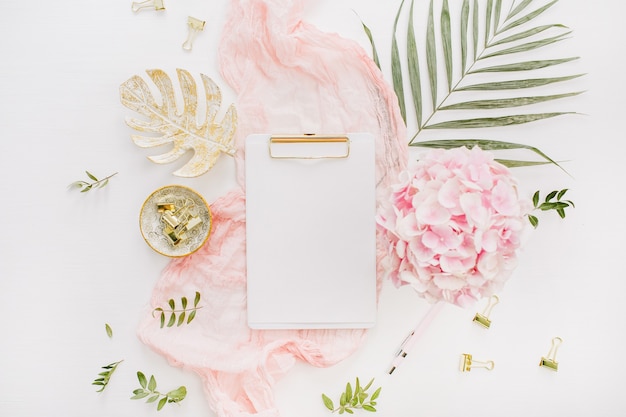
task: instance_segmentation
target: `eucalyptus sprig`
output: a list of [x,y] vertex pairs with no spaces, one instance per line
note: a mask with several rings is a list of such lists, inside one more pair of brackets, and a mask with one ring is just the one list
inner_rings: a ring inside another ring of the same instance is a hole
[[333,401],[326,395],[322,393],[322,400],[327,409],[333,412],[353,414],[355,409],[362,409],[366,411],[373,412],[377,411],[375,407],[377,403],[376,401],[380,394],[382,387],[377,388],[370,396],[367,392],[371,387],[374,381],[373,377],[365,386],[361,386],[359,379],[357,376],[354,389],[348,381],[345,391],[340,395],[339,406],[335,408]]
[[141,371],[137,371],[137,376],[141,387],[134,390],[131,399],[140,399],[147,398],[146,403],[152,403],[158,401],[157,406],[157,410],[161,410],[166,403],[178,403],[186,398],[187,391],[185,385],[164,394],[156,390],[157,384],[155,377],[152,375],[148,380],[146,377]]
[[105,389],[108,384],[110,379],[120,363],[124,361],[122,360],[103,366],[104,371],[98,374],[100,376],[94,380],[92,384],[101,387],[95,392],[101,392]]
[[74,189],[80,189],[81,193],[87,192],[92,189],[103,188],[109,183],[109,179],[118,174],[116,172],[104,178],[99,179],[94,175],[88,171],[85,172],[90,181],[79,180],[72,183],[67,188]]
[[[534,208],[536,210],[546,211],[553,210],[562,218],[566,217],[565,209],[569,207],[575,208],[574,203],[570,200],[562,200],[563,197],[568,190],[569,189],[563,189],[559,191],[555,190],[547,194],[543,202],[540,202],[540,192],[539,190],[535,192],[532,199]],[[538,227],[539,219],[535,216],[528,213],[528,219],[534,228]]]
[[[187,311],[188,301],[187,297],[181,297],[181,309],[176,309],[176,303],[174,299],[169,299],[168,302],[169,309],[167,312],[170,315],[167,323],[167,327],[171,327],[175,324],[180,327],[185,321],[188,325],[195,317],[197,312],[201,307],[198,306],[202,295],[196,291],[192,309]],[[153,310],[153,318],[156,313],[160,313],[160,327],[162,328],[166,326],[166,316],[166,311],[163,308],[159,307]]]

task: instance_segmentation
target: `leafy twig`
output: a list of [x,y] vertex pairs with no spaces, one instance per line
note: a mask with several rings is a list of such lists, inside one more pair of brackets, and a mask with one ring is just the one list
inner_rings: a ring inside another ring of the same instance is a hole
[[67,187],[71,189],[75,188],[79,189],[82,193],[90,191],[92,189],[102,188],[106,186],[111,178],[117,174],[116,172],[104,178],[99,179],[94,175],[88,171],[84,171],[88,177],[92,182],[80,180],[72,183]]
[[[180,326],[184,323],[186,317],[186,323],[189,324],[195,317],[198,309],[203,308],[198,306],[201,296],[199,292],[196,292],[191,312],[187,310],[188,300],[185,296],[181,298],[182,309],[176,309],[176,303],[174,299],[169,299],[168,304],[170,309],[167,313],[170,315],[167,323],[167,327],[171,327],[175,325]],[[163,308],[159,307],[153,310],[153,315],[158,312],[160,313],[160,327],[163,328],[166,324],[166,312]]]
[[111,363],[111,364],[102,367],[105,371],[98,373],[99,377],[94,380],[92,384],[101,387],[95,392],[101,392],[105,389],[108,384],[111,377],[117,368],[117,366],[124,360],[119,360],[121,361]]
[[[535,192],[532,198],[534,209],[544,211],[555,210],[562,219],[566,217],[565,209],[569,207],[575,208],[574,203],[570,200],[562,200],[562,198],[569,189],[563,189],[559,191],[557,190],[551,192],[545,197],[544,201],[540,203],[540,192],[539,190]],[[535,216],[528,213],[528,219],[534,228],[538,227],[539,219]]]
[[132,399],[142,399],[147,397],[146,403],[151,403],[158,401],[157,406],[157,410],[161,410],[166,403],[178,403],[186,398],[187,391],[185,386],[182,386],[174,390],[172,390],[164,394],[156,390],[157,384],[154,376],[150,376],[149,381],[141,371],[137,371],[137,375],[141,388],[135,389],[131,398]]
[[363,388],[360,384],[359,378],[357,377],[355,382],[355,386],[353,390],[351,383],[347,382],[345,391],[340,395],[339,406],[335,408],[333,401],[326,395],[322,393],[322,400],[325,406],[332,412],[353,414],[355,409],[362,409],[371,412],[376,412],[376,401],[379,396],[381,391],[381,387],[377,388],[370,396],[366,391],[372,386],[374,379],[372,378]]

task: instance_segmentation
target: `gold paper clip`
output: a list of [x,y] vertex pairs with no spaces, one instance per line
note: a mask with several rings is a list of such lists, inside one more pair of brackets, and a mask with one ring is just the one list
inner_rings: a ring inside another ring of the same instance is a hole
[[493,361],[486,361],[486,362],[474,360],[471,354],[464,353],[461,357],[460,370],[463,372],[469,372],[473,368],[482,368],[486,369],[490,371],[493,370],[495,365]]
[[559,337],[554,337],[552,340],[551,348],[546,356],[541,358],[539,366],[545,367],[557,371],[558,369],[558,363],[556,360],[556,353],[560,344],[564,341]]
[[203,30],[206,22],[193,17],[189,16],[187,26],[188,24],[188,34],[187,38],[182,45],[182,49],[190,51],[192,48],[194,39],[199,32]]
[[138,2],[133,2],[132,4],[132,8],[133,12],[137,12],[142,9],[151,7],[158,11],[163,10],[165,10],[164,4],[163,0],[144,0],[146,1]]
[[473,321],[480,325],[486,328],[489,328],[491,324],[491,320],[489,318],[491,311],[495,305],[499,303],[499,299],[497,295],[492,295],[489,299],[488,303],[482,313],[476,313],[475,318],[474,316]]

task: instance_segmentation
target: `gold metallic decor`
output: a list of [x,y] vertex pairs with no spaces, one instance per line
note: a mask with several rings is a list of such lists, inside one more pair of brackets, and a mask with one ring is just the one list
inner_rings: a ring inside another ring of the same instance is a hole
[[193,46],[193,42],[198,34],[199,32],[203,31],[205,26],[206,22],[196,18],[188,16],[187,24],[188,28],[188,35],[185,41],[182,45],[183,50],[191,51]]
[[561,344],[563,342],[562,338],[558,337],[554,337],[551,342],[551,347],[547,355],[541,358],[539,365],[540,366],[554,371],[558,371],[558,363],[556,360],[556,355],[558,348]]
[[201,124],[199,121],[196,83],[187,70],[177,69],[177,73],[184,107],[181,111],[178,107],[172,81],[166,73],[158,68],[146,71],[160,94],[160,100],[156,99],[147,83],[138,75],[133,76],[120,86],[120,96],[123,105],[143,116],[143,119],[127,118],[126,123],[135,130],[150,133],[146,135],[130,135],[136,145],[146,148],[168,145],[173,145],[170,151],[160,155],[148,157],[151,161],[161,164],[174,162],[188,151],[195,152],[190,160],[172,174],[182,177],[197,177],[211,169],[222,153],[234,155],[235,151],[233,139],[237,123],[237,114],[234,105],[230,105],[221,122],[215,121],[222,102],[221,92],[217,84],[204,74],[200,74],[204,86],[206,105],[206,109]]
[[463,372],[469,372],[475,368],[483,368],[489,371],[493,370],[495,366],[494,361],[481,361],[475,360],[471,354],[464,353],[461,355],[460,370]]
[[199,249],[206,241],[210,234],[212,223],[211,213],[209,207],[203,198],[196,192],[190,188],[178,185],[171,185],[157,189],[145,200],[140,213],[140,229],[143,237],[150,247],[160,254],[171,257],[180,257],[188,255]]
[[494,306],[499,303],[499,297],[496,295],[492,295],[489,299],[488,303],[482,313],[476,313],[475,317],[472,321],[488,329],[491,325],[491,321],[489,317]]

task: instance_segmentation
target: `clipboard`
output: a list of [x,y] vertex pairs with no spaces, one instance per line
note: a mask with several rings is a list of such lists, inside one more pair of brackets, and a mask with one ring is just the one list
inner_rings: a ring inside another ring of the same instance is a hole
[[367,133],[328,136],[306,135],[301,136],[258,134],[248,136],[245,141],[247,302],[248,326],[255,329],[305,329],[368,328],[375,324],[377,311],[376,296],[376,251],[375,142],[373,136]]

